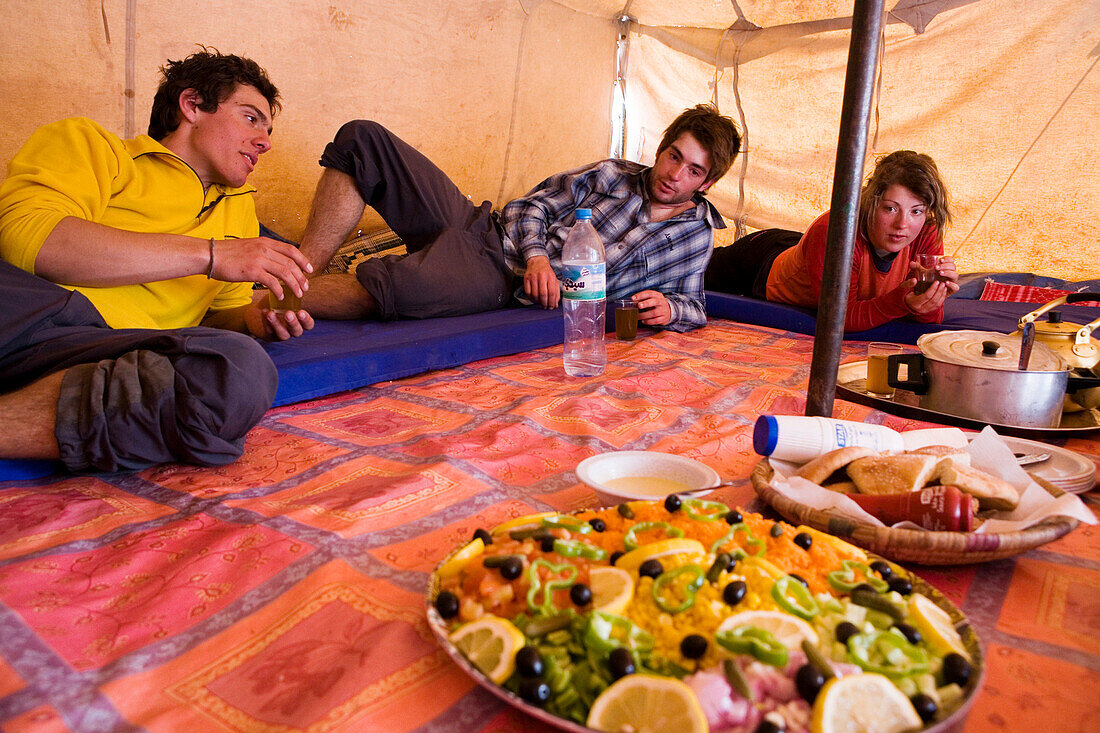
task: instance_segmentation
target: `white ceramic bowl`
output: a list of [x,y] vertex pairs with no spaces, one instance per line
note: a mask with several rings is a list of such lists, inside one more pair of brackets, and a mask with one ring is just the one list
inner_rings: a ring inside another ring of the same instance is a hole
[[717,472],[700,462],[683,456],[651,451],[619,451],[592,456],[582,461],[576,468],[578,478],[593,489],[604,506],[611,506],[627,500],[651,500],[662,499],[669,494],[691,491],[694,496],[700,497],[710,493],[721,481]]

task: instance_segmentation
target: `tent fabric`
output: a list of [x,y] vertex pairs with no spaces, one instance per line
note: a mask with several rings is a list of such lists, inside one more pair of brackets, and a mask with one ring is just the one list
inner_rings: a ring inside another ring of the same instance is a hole
[[[651,163],[661,130],[684,107],[712,99],[745,129],[747,152],[711,194],[723,215],[743,228],[802,227],[829,206],[853,3],[788,0],[470,0],[380,0],[364,3],[275,0],[263,4],[202,0],[186,3],[127,0],[7,0],[0,8],[6,33],[0,44],[0,101],[7,113],[0,135],[0,161],[6,162],[37,126],[59,118],[82,113],[127,136],[144,131],[159,64],[193,51],[198,43],[253,57],[266,67],[283,94],[284,110],[275,123],[274,150],[263,158],[253,177],[263,224],[299,240],[319,170],[316,157],[341,123],[354,118],[378,119],[435,160],[471,198],[501,205],[552,173],[606,156],[613,146],[611,121],[620,18],[628,18],[622,87],[626,95],[624,156]],[[1010,270],[1073,279],[1097,276],[1094,224],[1100,217],[1093,121],[1099,117],[1100,0],[891,0],[884,13],[881,67],[867,158],[905,147],[927,152],[941,165],[958,213],[946,241],[963,271]],[[379,221],[368,213],[361,228],[371,230]]]

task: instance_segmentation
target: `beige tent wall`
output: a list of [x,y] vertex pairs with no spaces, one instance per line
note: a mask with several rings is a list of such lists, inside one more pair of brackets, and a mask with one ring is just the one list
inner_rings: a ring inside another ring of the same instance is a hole
[[[1093,223],[1100,220],[1100,163],[1095,151],[1100,110],[1100,4],[1094,0],[1065,0],[1040,3],[983,0],[923,3],[922,33],[900,19],[907,14],[886,13],[879,93],[869,136],[868,173],[875,157],[903,147],[927,153],[937,160],[953,196],[956,219],[946,238],[947,251],[956,251],[961,271],[1026,271],[1069,278],[1100,278],[1100,247]],[[829,208],[851,20],[822,13],[828,4],[815,5],[813,19],[792,3],[740,3],[748,22],[761,26],[760,30],[724,31],[738,20],[732,9],[710,29],[639,26],[631,48],[629,102],[635,123],[627,151],[647,149],[671,109],[714,97],[725,113],[743,118],[748,141],[744,179],[736,168],[711,193],[725,215],[751,229],[776,226],[798,229]]]
[[[748,227],[802,227],[828,207],[849,37],[851,2],[778,0],[377,0],[338,3],[331,0],[6,0],[0,7],[0,103],[7,114],[0,135],[0,162],[6,162],[37,125],[82,113],[123,134],[144,132],[159,65],[205,44],[258,59],[284,93],[284,111],[276,121],[274,145],[253,176],[262,221],[290,237],[300,236],[318,175],[317,157],[339,125],[350,118],[374,118],[392,128],[435,160],[473,198],[502,204],[553,172],[602,157],[610,147],[610,110],[618,17],[634,17],[629,36],[627,156],[650,162],[664,125],[685,106],[712,99],[746,127],[748,151],[711,195],[727,218]],[[904,146],[929,153],[939,162],[954,196],[957,219],[947,238],[964,271],[1015,270],[1073,278],[1100,277],[1094,222],[1100,221],[1095,119],[1100,118],[1100,0],[931,0],[921,3],[887,1],[880,92],[871,131],[872,157]]]
[[37,126],[68,115],[87,115],[118,132],[144,133],[161,63],[192,53],[197,42],[254,58],[265,67],[283,95],[284,110],[276,120],[272,151],[264,156],[250,182],[257,187],[261,221],[292,238],[301,234],[320,169],[316,159],[342,122],[364,117],[382,122],[429,156],[473,199],[499,201],[520,194],[551,173],[605,156],[610,146],[609,118],[617,24],[603,17],[552,2],[503,0],[376,0],[338,4],[313,0],[142,0],[6,0],[0,7],[0,21],[7,30],[0,41],[0,100],[7,122],[0,132],[0,160],[5,163]]

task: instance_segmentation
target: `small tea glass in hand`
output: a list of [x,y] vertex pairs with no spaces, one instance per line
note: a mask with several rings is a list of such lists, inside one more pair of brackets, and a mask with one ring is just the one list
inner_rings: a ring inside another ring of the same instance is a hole
[[938,267],[943,259],[943,255],[921,254],[917,256],[917,265],[915,275],[917,281],[913,288],[913,292],[919,294],[926,292],[932,285],[936,281],[944,282],[948,279],[938,272]]
[[637,303],[630,299],[620,299],[615,301],[615,307],[614,314],[616,330],[616,338],[620,340],[633,340],[637,335],[639,312]]

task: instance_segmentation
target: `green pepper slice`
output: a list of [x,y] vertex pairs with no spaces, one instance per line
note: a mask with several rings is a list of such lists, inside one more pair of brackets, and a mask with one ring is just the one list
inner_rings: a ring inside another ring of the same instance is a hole
[[541,522],[543,527],[559,528],[580,534],[587,534],[593,531],[591,525],[574,517],[559,514],[543,518]]
[[[554,591],[571,587],[575,582],[578,571],[577,567],[569,563],[555,564],[539,557],[531,563],[527,571],[527,578],[529,582],[529,587],[526,598],[529,609],[542,615],[549,615],[553,609],[553,596]],[[546,568],[552,573],[561,573],[562,577],[555,579],[549,579],[544,584],[538,572],[539,568]],[[536,604],[535,600],[540,590],[542,594],[542,602]]]
[[[729,529],[725,535],[713,543],[710,549],[711,554],[717,553],[720,548],[734,538],[736,532],[741,531],[745,533],[746,537],[746,543],[749,548],[754,548],[751,554],[758,557],[763,555],[766,551],[766,541],[761,538],[757,538],[748,525],[742,522],[731,525]],[[742,559],[749,555],[739,548],[730,554],[741,553],[741,557],[735,557],[735,559]]]
[[715,640],[720,646],[736,654],[750,654],[760,662],[777,667],[783,667],[787,664],[789,655],[787,648],[770,632],[762,628],[751,625],[747,625],[716,633]]
[[801,582],[789,575],[778,578],[771,588],[771,594],[775,601],[786,611],[808,621],[812,619],[820,613],[820,607],[816,600],[810,592]]
[[878,673],[893,679],[926,673],[929,669],[929,660],[925,650],[911,643],[898,632],[891,630],[853,634],[847,642],[849,660],[867,672]]
[[694,520],[701,521],[715,521],[723,518],[729,510],[728,506],[718,502],[710,501],[697,498],[687,498],[682,500],[682,509],[687,516]]
[[636,549],[639,545],[636,537],[636,533],[656,529],[662,529],[667,537],[682,537],[684,533],[681,529],[674,527],[667,522],[661,521],[654,521],[650,522],[640,522],[634,525],[628,530],[624,536],[624,544],[627,551]]
[[[673,614],[683,613],[694,605],[696,593],[703,585],[705,578],[704,570],[699,566],[694,564],[687,564],[661,574],[654,580],[651,590],[651,595],[656,605],[664,611]],[[675,582],[678,577],[689,573],[692,576],[683,587],[684,600],[677,604],[665,597],[665,588]]]
[[584,632],[584,641],[586,648],[605,656],[617,647],[625,647],[633,651],[648,652],[653,649],[654,641],[652,636],[625,617],[598,611],[592,611]]
[[554,551],[563,557],[581,557],[592,560],[602,560],[607,554],[606,550],[591,544],[578,540],[554,539],[553,546]]
[[[889,588],[888,583],[876,575],[865,562],[847,559],[842,561],[842,569],[828,573],[827,579],[831,586],[840,591],[850,591],[862,583],[868,583],[877,593],[883,593]],[[864,575],[864,581],[856,577],[856,569]]]

